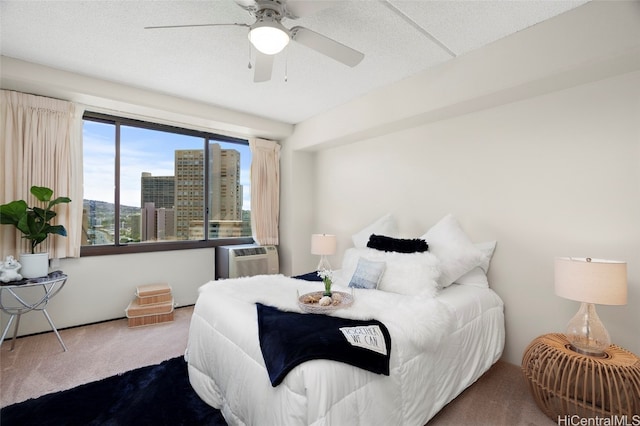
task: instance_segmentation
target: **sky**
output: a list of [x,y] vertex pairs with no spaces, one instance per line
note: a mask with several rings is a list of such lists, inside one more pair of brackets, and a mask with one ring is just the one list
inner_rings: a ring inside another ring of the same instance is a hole
[[[155,176],[174,176],[174,151],[178,149],[203,149],[203,139],[194,137],[132,127],[121,126],[121,173],[120,184],[121,188],[120,201],[122,205],[140,207],[140,180],[142,172],[148,172]],[[114,202],[115,170],[114,162],[115,154],[115,126],[91,121],[84,121],[83,131],[84,181],[84,199],[110,202]],[[250,165],[251,153],[248,145],[219,142],[223,149],[234,149],[240,152],[241,161],[240,182],[243,188],[243,210],[250,210]]]

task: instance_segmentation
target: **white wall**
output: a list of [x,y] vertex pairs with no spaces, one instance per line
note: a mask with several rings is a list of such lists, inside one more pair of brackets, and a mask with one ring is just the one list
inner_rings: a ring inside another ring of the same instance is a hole
[[[432,70],[373,93],[297,125],[292,136],[284,142],[285,151],[315,153],[315,177],[295,176],[296,170],[285,163],[283,174],[294,174],[282,192],[296,194],[295,203],[283,203],[283,216],[294,217],[302,210],[296,204],[314,204],[315,221],[309,228],[282,229],[283,243],[296,253],[308,253],[311,232],[330,232],[339,235],[338,252],[331,263],[339,265],[342,252],[351,245],[350,235],[389,211],[394,214],[405,237],[418,237],[446,213],[453,213],[474,241],[498,240],[498,244],[489,275],[492,287],[505,301],[507,339],[504,359],[519,365],[524,347],[539,334],[562,331],[579,304],[553,295],[553,259],[558,256],[588,256],[628,261],[628,304],[624,306],[602,306],[597,309],[616,343],[640,355],[640,123],[640,2],[593,2]],[[315,258],[301,255],[291,265],[291,273],[312,269]]]
[[638,119],[640,115],[640,72],[638,72],[431,124],[424,125],[340,147],[323,150],[317,153],[315,203],[323,206],[317,221],[321,229],[338,234],[341,251],[351,245],[350,235],[388,211],[397,218],[402,233],[407,237],[417,238],[445,214],[452,212],[475,242],[497,239],[498,243],[489,274],[491,286],[504,299],[507,327],[507,347],[504,358],[513,363],[519,363],[525,346],[539,334],[562,331],[579,304],[556,297],[553,288],[553,259],[558,256],[578,256],[624,260],[628,262],[629,294],[628,306],[597,308],[614,341],[640,354],[640,147]]
[[116,115],[124,115],[131,118],[213,132],[226,135],[248,138],[252,136],[277,140],[290,134],[292,129],[291,125],[260,117],[211,105],[170,96],[108,81],[97,79],[66,71],[59,70],[9,57],[0,56],[0,85],[2,89],[12,90],[71,101],[85,106],[92,111]]
[[[51,301],[47,309],[57,328],[62,328],[124,317],[126,308],[134,297],[137,285],[164,283],[171,285],[175,302],[179,307],[194,304],[197,297],[197,289],[203,284],[214,279],[214,248],[203,249],[117,255],[84,257],[77,259],[61,259],[58,268],[68,275],[68,279],[64,287]],[[18,335],[22,335],[51,330],[44,316],[38,312],[31,312],[22,317]],[[8,318],[3,312],[2,317],[2,328],[6,325]],[[14,335],[11,327],[8,337]]]

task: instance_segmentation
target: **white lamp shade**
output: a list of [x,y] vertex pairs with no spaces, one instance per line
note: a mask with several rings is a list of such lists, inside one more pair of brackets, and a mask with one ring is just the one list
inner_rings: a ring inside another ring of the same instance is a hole
[[261,21],[253,25],[250,30],[248,36],[250,41],[257,50],[264,54],[271,55],[279,53],[286,47],[290,40],[290,37],[287,31],[282,25],[275,21],[265,20],[267,21]]
[[325,234],[313,234],[311,240],[311,253],[315,255],[331,255],[335,254],[337,246],[337,239],[335,235]]
[[555,293],[559,296],[572,300],[588,303],[610,305],[623,305],[627,303],[627,262],[586,258],[556,258],[555,265]]

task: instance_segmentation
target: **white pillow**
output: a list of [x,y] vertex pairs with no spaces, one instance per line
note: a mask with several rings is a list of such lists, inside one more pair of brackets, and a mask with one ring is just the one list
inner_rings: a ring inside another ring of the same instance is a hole
[[489,288],[488,278],[486,274],[489,268],[491,259],[493,255],[496,245],[496,241],[490,241],[488,242],[474,244],[482,253],[483,257],[479,265],[454,281],[458,284],[469,285],[484,288]]
[[352,236],[352,240],[356,248],[365,248],[370,238],[371,234],[384,235],[393,237],[397,236],[397,225],[395,220],[390,213],[385,215]]
[[340,276],[341,283],[348,283],[355,272],[360,258],[372,261],[386,263],[386,268],[378,285],[378,290],[408,295],[417,295],[433,297],[438,293],[438,285],[437,280],[440,274],[438,266],[439,262],[437,258],[429,252],[411,253],[386,252],[368,248],[350,248],[345,251]]
[[487,241],[489,242],[477,243],[475,245],[483,254],[483,258],[479,266],[487,274],[490,264],[491,260],[495,250],[497,242],[495,241]]
[[440,261],[440,269],[441,273],[438,283],[443,288],[449,286],[457,279],[479,265],[483,259],[483,254],[472,242],[464,232],[455,218],[449,213],[424,234],[421,238],[426,240],[429,246],[429,251],[435,255]]
[[478,266],[473,269],[462,276],[455,280],[455,283],[458,284],[478,287],[481,288],[489,288],[488,278],[484,271]]

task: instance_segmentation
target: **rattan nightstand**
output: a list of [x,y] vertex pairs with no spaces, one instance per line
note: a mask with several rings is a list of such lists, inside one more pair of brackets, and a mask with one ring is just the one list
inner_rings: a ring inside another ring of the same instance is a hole
[[640,413],[640,358],[628,351],[615,345],[611,345],[605,351],[605,357],[593,357],[580,354],[570,349],[568,339],[562,334],[548,334],[539,337],[532,341],[524,352],[522,363],[522,369],[532,394],[539,408],[554,421],[558,421],[559,416],[575,415],[583,417],[608,416],[620,416],[627,415],[629,420]]

